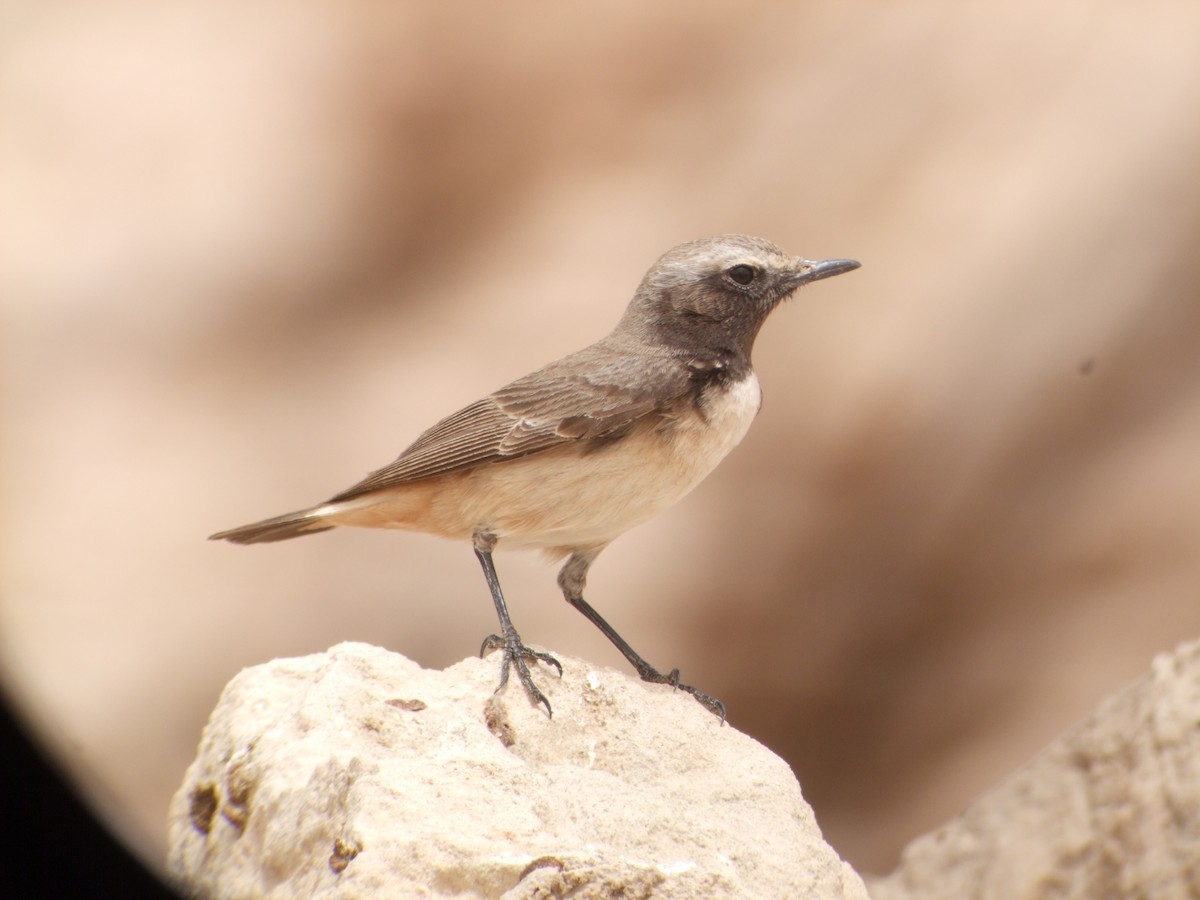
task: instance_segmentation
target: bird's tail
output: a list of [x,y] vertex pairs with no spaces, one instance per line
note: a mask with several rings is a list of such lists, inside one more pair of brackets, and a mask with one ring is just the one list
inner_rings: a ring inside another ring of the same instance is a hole
[[234,543],[243,544],[280,541],[328,530],[337,527],[325,517],[325,507],[316,507],[291,513],[209,535],[209,540],[227,540]]

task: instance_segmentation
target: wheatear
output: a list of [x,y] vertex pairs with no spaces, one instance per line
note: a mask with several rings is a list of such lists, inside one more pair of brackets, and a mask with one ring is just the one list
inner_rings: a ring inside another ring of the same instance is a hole
[[500,634],[487,637],[481,650],[502,649],[501,688],[514,665],[531,701],[551,706],[530,675],[527,659],[562,667],[551,655],[527,648],[512,624],[492,560],[494,547],[538,548],[566,561],[557,578],[566,599],[603,632],[646,680],[685,690],[724,720],[723,703],[680,681],[678,669],[662,675],[635,652],[583,597],[586,574],[599,553],[620,534],[655,515],[688,493],[742,440],[759,409],[762,394],[750,361],[753,344],[766,315],[802,285],[859,268],[850,259],[815,261],[789,256],[765,239],[728,234],[687,243],[668,251],[649,269],[615,330],[599,341],[515,381],[435,424],[391,463],[320,505],[215,534],[210,537],[244,544],[288,539],[344,526],[406,529],[471,541],[484,572],[500,622]]

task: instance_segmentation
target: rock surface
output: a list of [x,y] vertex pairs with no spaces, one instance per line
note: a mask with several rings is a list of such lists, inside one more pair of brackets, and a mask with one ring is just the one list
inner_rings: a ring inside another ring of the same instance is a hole
[[315,656],[279,660],[243,671],[227,686],[203,734],[198,755],[170,806],[169,868],[183,890],[197,896],[285,898],[289,897],[719,898],[723,897],[866,898],[864,884],[825,842],[788,766],[758,743],[720,722],[688,696],[564,656],[562,680],[541,666],[534,674],[555,709],[553,719],[528,703],[516,680],[496,696],[497,660],[469,659],[444,671],[426,671],[404,657],[367,645],[347,643]]
[[1200,642],[1192,642],[1156,658],[1150,674],[1105,702],[1083,725],[1055,743],[999,787],[979,799],[961,817],[908,845],[896,872],[870,884],[874,900],[936,900],[1038,898],[1150,898],[1159,900],[1200,896]]

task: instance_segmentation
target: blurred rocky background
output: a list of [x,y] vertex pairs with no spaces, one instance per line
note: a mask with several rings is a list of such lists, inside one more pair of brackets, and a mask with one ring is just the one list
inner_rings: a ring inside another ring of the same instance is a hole
[[[1200,631],[1200,6],[1173,2],[820,2],[758,6],[705,2],[516,5],[108,0],[0,5],[0,651],[4,691],[98,811],[144,860],[162,866],[167,808],[222,685],[242,667],[360,639],[442,667],[473,653],[495,617],[470,549],[421,535],[344,531],[253,549],[206,543],[207,533],[319,501],[387,462],[437,418],[609,329],[653,259],[681,240],[728,231],[757,233],[798,254],[860,258],[862,270],[807,290],[770,318],[755,350],[766,403],[746,442],[689,499],[609,548],[593,570],[588,597],[648,659],[725,700],[732,723],[789,759],[829,841],[860,871],[888,872],[907,840],[950,817],[1174,645]],[[616,667],[626,663],[558,594],[551,565],[517,553],[498,560],[516,623],[530,643]]]

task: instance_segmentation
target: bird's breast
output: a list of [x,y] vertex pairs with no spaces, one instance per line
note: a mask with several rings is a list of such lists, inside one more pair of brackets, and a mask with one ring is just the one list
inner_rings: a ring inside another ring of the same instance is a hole
[[693,452],[711,461],[699,476],[703,477],[743,439],[761,407],[762,395],[757,376],[752,371],[733,383],[717,381],[706,386],[699,395],[697,406],[699,422],[684,425],[678,438],[681,452],[687,452],[687,445],[691,445]]

